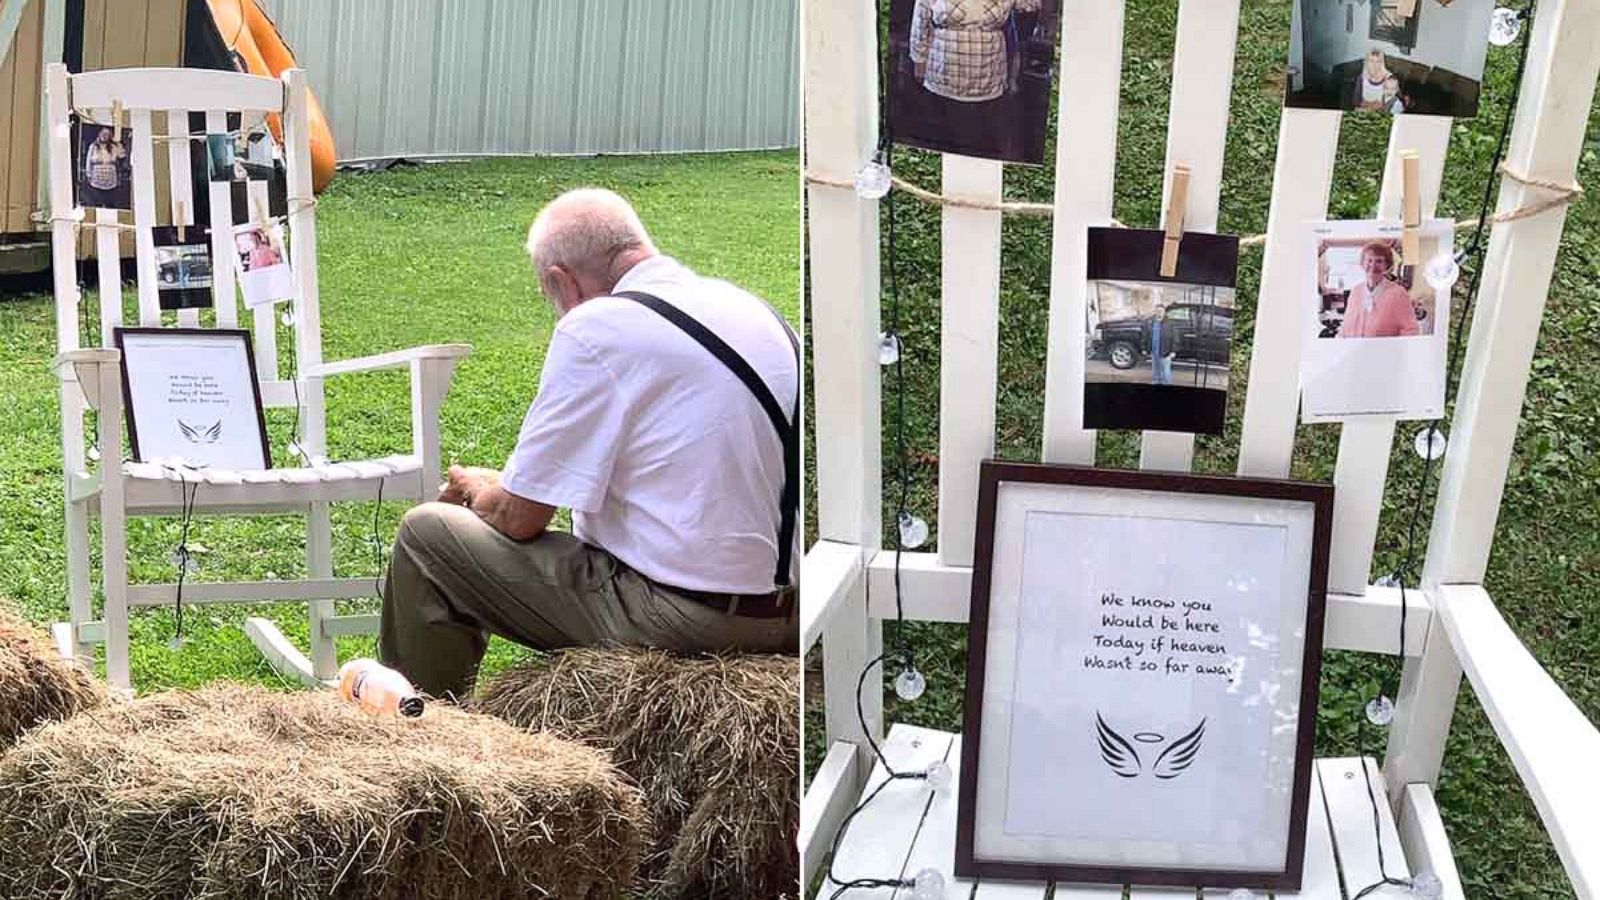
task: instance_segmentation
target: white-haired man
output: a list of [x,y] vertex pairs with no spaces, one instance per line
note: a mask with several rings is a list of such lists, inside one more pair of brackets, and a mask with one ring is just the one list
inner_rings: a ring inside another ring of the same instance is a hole
[[[798,490],[798,346],[791,328],[761,300],[726,282],[705,278],[658,252],[630,204],[610,191],[587,189],[565,193],[539,212],[526,244],[541,287],[559,315],[536,394],[508,462],[500,471],[452,466],[438,501],[411,509],[399,529],[385,589],[379,656],[433,695],[461,694],[469,689],[491,632],[539,649],[606,643],[645,645],[680,651],[793,651],[797,645],[792,558]],[[547,530],[558,507],[573,510],[574,534]]]

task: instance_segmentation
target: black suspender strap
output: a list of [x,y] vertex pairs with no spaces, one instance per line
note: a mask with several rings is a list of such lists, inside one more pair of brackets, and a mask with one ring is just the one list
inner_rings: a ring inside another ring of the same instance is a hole
[[778,536],[778,561],[774,581],[781,588],[789,585],[800,487],[799,392],[800,349],[797,338],[786,322],[778,318],[796,353],[797,381],[796,395],[790,413],[786,415],[768,386],[746,360],[724,341],[700,322],[659,297],[644,292],[624,291],[612,295],[636,301],[652,310],[679,328],[724,364],[752,393],[773,424],[783,448],[785,477],[780,499],[781,520]]

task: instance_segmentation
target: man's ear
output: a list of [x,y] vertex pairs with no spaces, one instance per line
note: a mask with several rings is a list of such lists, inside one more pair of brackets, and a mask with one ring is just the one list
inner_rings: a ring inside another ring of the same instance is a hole
[[558,312],[563,315],[576,305],[581,291],[576,278],[560,266],[551,266],[540,273],[541,288]]

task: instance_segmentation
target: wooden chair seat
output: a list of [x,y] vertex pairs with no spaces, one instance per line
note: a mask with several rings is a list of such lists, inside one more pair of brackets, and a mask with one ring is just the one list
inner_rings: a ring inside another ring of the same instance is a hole
[[[123,464],[128,512],[149,515],[181,514],[185,496],[190,494],[193,511],[206,513],[241,512],[268,514],[285,509],[302,509],[311,502],[377,500],[381,486],[383,500],[421,500],[430,486],[423,483],[421,458],[413,455],[395,455],[373,460],[347,461],[308,467],[291,467],[249,471],[218,469],[186,469],[149,462],[128,462]],[[98,483],[86,479],[85,489],[74,498],[87,501],[98,491]]]
[[[882,750],[896,771],[919,771],[942,758],[957,775],[950,788],[936,793],[920,780],[903,780],[889,786],[853,821],[839,849],[833,870],[843,881],[860,876],[883,877],[892,872],[908,879],[927,866],[939,870],[947,879],[946,896],[990,900],[1120,900],[1128,887],[1130,900],[1164,900],[1195,897],[1195,889],[1147,888],[1112,885],[1054,885],[1044,882],[988,881],[953,878],[961,736],[903,724],[892,725]],[[1304,875],[1300,893],[1256,891],[1258,897],[1348,900],[1362,888],[1380,880],[1372,809],[1366,784],[1370,781],[1374,797],[1385,796],[1378,762],[1368,758],[1318,758],[1313,773]],[[1378,802],[1378,828],[1383,840],[1383,871],[1391,878],[1404,879],[1413,872],[1402,848],[1398,825],[1387,803]],[[882,764],[877,764],[867,781],[861,796],[877,789],[888,776]],[[1367,897],[1403,897],[1406,889],[1388,885],[1373,892]],[[849,897],[891,896],[891,889],[856,890],[847,893]],[[1231,888],[1205,888],[1200,895],[1210,900],[1226,898]],[[837,887],[825,877],[819,896],[828,897]],[[826,766],[816,776],[820,780],[830,775]],[[1429,869],[1425,861],[1419,861],[1416,870]]]

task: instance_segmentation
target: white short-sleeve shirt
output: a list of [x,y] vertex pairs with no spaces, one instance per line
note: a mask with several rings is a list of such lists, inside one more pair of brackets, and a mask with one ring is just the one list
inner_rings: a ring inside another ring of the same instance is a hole
[[[782,445],[772,423],[750,390],[710,352],[656,312],[628,298],[605,297],[588,300],[561,318],[551,339],[537,395],[526,414],[516,446],[502,472],[501,485],[512,494],[547,505],[572,509],[575,536],[603,549],[659,584],[696,590],[758,594],[773,589],[784,470]],[[613,289],[654,294],[693,317],[733,348],[759,374],[786,413],[791,412],[799,375],[793,347],[782,323],[760,299],[727,282],[701,277],[672,258],[657,256],[635,265]]]

